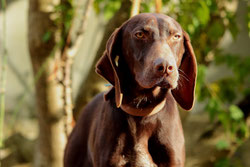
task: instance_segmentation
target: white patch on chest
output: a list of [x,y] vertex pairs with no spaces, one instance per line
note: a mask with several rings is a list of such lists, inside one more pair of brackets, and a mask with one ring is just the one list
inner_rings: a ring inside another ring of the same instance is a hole
[[136,145],[135,143],[134,150],[136,154],[135,165],[137,167],[157,167],[157,166],[152,160],[152,158],[149,152],[148,153],[148,148],[144,146],[139,143],[137,143]]
[[[133,118],[134,117],[129,117],[128,120],[128,122],[131,134],[133,138],[135,144],[134,147],[135,159],[130,163],[135,164],[131,166],[140,167],[157,167],[157,166],[153,161],[151,156],[148,150],[148,148],[147,144],[148,140],[147,137],[143,136],[138,137],[136,131],[137,133],[137,129],[136,124]],[[144,137],[144,139],[141,138]],[[146,144],[145,142],[146,140]]]

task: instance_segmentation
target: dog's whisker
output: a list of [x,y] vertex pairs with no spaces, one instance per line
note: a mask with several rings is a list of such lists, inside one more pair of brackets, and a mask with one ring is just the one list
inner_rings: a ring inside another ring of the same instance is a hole
[[188,78],[187,74],[183,73],[185,72],[179,71],[182,72],[178,74],[184,77],[188,80],[189,80],[189,76]]
[[139,106],[143,100],[143,99],[139,101],[137,108],[139,108]]
[[179,74],[180,78],[178,79],[182,79],[182,78],[189,82],[190,80],[184,75],[180,73]]
[[179,68],[178,71],[179,71],[186,75],[184,71],[183,70]]
[[187,81],[189,81],[189,77],[188,76],[183,70],[179,69],[178,69],[180,73],[178,74],[186,78]]
[[178,84],[176,88],[177,90],[181,89],[179,88],[182,87],[182,84],[180,79],[179,81],[181,82],[178,82]]
[[142,96],[144,97],[136,98],[134,102],[136,104],[136,108],[140,108],[139,107],[142,102],[147,102],[147,97],[146,96]]
[[178,90],[179,89],[184,85],[182,84],[185,84],[183,79],[187,79],[183,77],[180,77],[178,81],[179,81],[176,89]]
[[181,75],[180,80],[181,83],[184,84],[185,84],[185,79],[188,83],[189,82],[188,78],[185,77]]
[[133,102],[136,106],[136,108],[140,108],[138,107],[143,103],[144,104],[148,102],[148,98],[145,94],[144,96],[136,98],[136,100],[135,98]]

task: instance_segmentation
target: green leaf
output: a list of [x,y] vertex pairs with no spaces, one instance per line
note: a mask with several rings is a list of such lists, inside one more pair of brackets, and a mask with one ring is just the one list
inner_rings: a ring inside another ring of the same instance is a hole
[[231,131],[230,130],[231,122],[229,114],[223,110],[224,111],[222,111],[218,113],[218,117],[219,121],[220,121],[227,132]]
[[229,29],[231,34],[234,40],[236,40],[239,30],[237,25],[236,22],[231,21],[233,22],[231,22],[230,20]]
[[222,22],[220,21],[222,20],[218,20],[214,22],[209,28],[208,32],[208,36],[212,37],[211,38],[211,40],[215,40],[215,41],[221,38],[223,35],[225,31],[225,28]]
[[213,121],[214,121],[214,120],[216,116],[219,112],[220,110],[220,106],[218,100],[214,98],[211,98],[206,106],[205,109],[209,114],[210,116],[210,120]]
[[237,92],[238,93],[236,85],[240,84],[239,83],[238,80],[234,78],[229,77],[227,78],[221,79],[218,83],[219,89],[220,87],[220,93],[219,91],[218,96],[222,99],[223,99],[224,102],[228,102],[229,104],[233,102],[237,96]]
[[229,26],[228,24],[229,27],[228,27],[231,34],[234,40],[236,40],[236,38],[238,34],[239,31],[238,26],[236,20],[235,13],[226,11],[226,17],[229,22]]
[[47,31],[44,35],[43,34],[42,41],[45,43],[49,41],[51,39],[52,33],[51,31]]
[[97,14],[99,14],[101,10],[99,6],[99,2],[98,1],[94,1],[93,6],[94,9]]
[[231,105],[229,108],[230,117],[234,120],[237,120],[235,121],[242,119],[244,115],[242,111],[239,107],[235,105]]
[[207,68],[206,66],[201,64],[202,65],[198,65],[198,72],[197,81],[200,83],[204,83],[206,74]]
[[243,95],[245,96],[250,95],[250,88],[248,86],[245,90],[244,88]]
[[210,11],[205,1],[199,1],[200,7],[197,9],[196,14],[199,20],[199,21],[202,25],[206,25],[210,19]]
[[108,20],[111,18],[120,7],[121,5],[121,1],[119,0],[95,0],[94,3],[94,8],[97,14],[103,14],[105,19]]
[[249,38],[250,36],[250,3],[248,2],[247,16],[247,20],[248,32]]
[[224,158],[219,160],[215,163],[214,167],[232,167],[230,162],[228,158]]
[[207,98],[211,96],[210,95],[205,84],[206,81],[205,80],[207,68],[205,65],[200,64],[199,66],[198,64],[198,72],[196,84],[196,88],[195,93],[196,91],[198,101],[202,101]]
[[245,139],[249,137],[249,132],[248,127],[246,123],[247,122],[242,121],[238,124],[240,124],[239,127],[238,135],[239,139]]
[[230,147],[229,143],[225,140],[221,140],[216,143],[216,148],[219,150],[225,150],[229,148]]
[[154,2],[151,1],[153,0],[149,0],[147,1],[142,1],[141,5],[140,6],[140,12],[144,13],[148,13],[152,12],[152,6],[154,6]]

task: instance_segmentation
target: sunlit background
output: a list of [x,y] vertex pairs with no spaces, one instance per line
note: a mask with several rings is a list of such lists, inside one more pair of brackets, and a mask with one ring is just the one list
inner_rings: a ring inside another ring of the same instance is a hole
[[[5,91],[1,91],[1,100],[5,99],[5,107],[1,106],[1,147],[0,154],[1,166],[5,167],[18,166],[26,167],[31,166],[61,166],[63,150],[70,127],[66,133],[64,127],[72,120],[68,114],[73,114],[76,121],[80,111],[89,100],[97,93],[107,89],[106,82],[96,75],[94,71],[94,65],[104,50],[106,41],[112,32],[130,17],[132,1],[126,0],[82,0],[76,1],[70,0],[54,1],[44,0],[7,0],[5,12],[2,0],[0,14],[0,38],[1,64],[0,76],[7,76],[0,81],[1,90],[4,82],[6,82]],[[198,76],[196,88],[196,104],[192,111],[180,111],[186,140],[186,167],[250,167],[250,140],[249,136],[250,120],[250,0],[162,0],[161,12],[175,18],[189,34],[191,39],[198,63]],[[68,63],[63,56],[65,49],[69,57],[71,68],[69,80],[72,81],[69,90],[72,94],[72,101],[67,101],[67,94],[62,93],[65,85],[63,71],[63,66]],[[142,0],[140,6],[140,12],[156,12],[155,0]],[[54,148],[44,150],[40,149],[49,146]],[[51,118],[56,118],[55,122],[47,121]],[[71,42],[67,44],[69,33]],[[7,54],[3,51],[6,45]],[[2,61],[7,57],[7,62]],[[61,86],[55,85],[62,82]]]

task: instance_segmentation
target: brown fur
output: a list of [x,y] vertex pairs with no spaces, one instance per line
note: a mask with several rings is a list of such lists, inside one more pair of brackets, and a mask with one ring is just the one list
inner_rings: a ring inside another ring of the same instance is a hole
[[176,102],[184,109],[189,110],[193,107],[196,73],[196,60],[188,35],[175,20],[167,16],[160,14],[141,14],[132,18],[126,22],[112,34],[107,43],[106,51],[97,64],[96,71],[114,86],[109,91],[98,95],[86,106],[79,119],[70,137],[65,151],[64,162],[64,167],[158,167],[183,167],[185,160],[184,136]]

